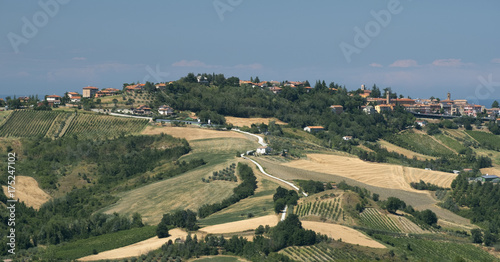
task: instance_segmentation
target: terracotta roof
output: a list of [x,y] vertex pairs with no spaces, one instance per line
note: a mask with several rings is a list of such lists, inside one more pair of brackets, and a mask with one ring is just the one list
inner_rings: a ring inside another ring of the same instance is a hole
[[90,89],[97,90],[98,88],[97,87],[89,86],[87,87],[82,88],[85,89]]
[[47,96],[47,98],[62,98],[60,96],[56,95],[51,95]]
[[332,105],[331,108],[343,108],[343,106],[339,105]]
[[322,129],[325,127],[319,126],[306,126],[309,127],[311,129]]

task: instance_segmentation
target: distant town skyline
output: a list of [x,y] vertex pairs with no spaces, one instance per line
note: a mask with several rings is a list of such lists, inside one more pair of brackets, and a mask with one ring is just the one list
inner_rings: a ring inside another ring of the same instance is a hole
[[243,80],[258,76],[261,80],[294,81],[308,80],[312,86],[317,79],[344,85],[351,91],[364,84],[370,89],[376,83],[380,88],[391,87],[396,93],[415,98],[443,97],[450,91],[453,99],[465,99],[490,107],[492,100],[500,100],[500,36],[495,33],[500,17],[496,14],[500,7],[500,2],[491,0],[478,2],[389,0],[356,2],[324,1],[309,2],[303,1],[224,0],[204,1],[83,1],[58,0],[22,1],[5,0],[0,2],[0,57],[0,77],[3,83],[0,95],[61,94],[67,91],[78,91],[89,85],[104,88],[121,88],[124,82],[159,82],[176,80],[188,73],[223,73],[226,77],[235,76]]

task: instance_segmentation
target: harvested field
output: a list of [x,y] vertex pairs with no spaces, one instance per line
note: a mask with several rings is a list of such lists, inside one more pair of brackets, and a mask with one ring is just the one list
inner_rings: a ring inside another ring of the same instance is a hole
[[319,222],[305,221],[301,221],[304,228],[312,230],[318,233],[325,234],[332,238],[337,240],[342,238],[342,242],[353,244],[358,244],[364,246],[375,248],[386,248],[385,246],[360,232],[354,229],[345,226],[334,224]]
[[297,179],[303,179],[327,182],[339,182],[344,181],[350,185],[362,187],[367,189],[373,193],[379,194],[381,199],[385,199],[392,196],[397,197],[404,201],[409,205],[412,205],[415,209],[420,210],[430,209],[437,214],[440,220],[444,219],[454,223],[466,226],[471,226],[469,220],[453,213],[450,211],[436,206],[437,201],[427,192],[423,191],[395,189],[374,186],[351,178],[334,174],[302,169],[281,165],[281,162],[275,162],[263,157],[264,158],[259,158],[259,162],[266,170],[266,171],[275,176],[289,181]]
[[220,234],[242,232],[251,230],[255,230],[259,225],[264,225],[262,226],[268,225],[271,227],[276,226],[279,221],[279,216],[275,215],[270,215],[266,216],[254,218],[245,220],[216,225],[205,227],[200,229],[199,231],[204,232],[210,234]]
[[166,238],[162,238],[154,237],[134,244],[116,249],[103,252],[98,254],[85,257],[78,259],[80,261],[94,261],[98,260],[119,259],[130,257],[137,257],[159,248],[170,240],[174,241],[178,238],[184,239],[188,234],[180,229],[173,229],[169,231],[170,236]]
[[301,169],[336,175],[356,180],[366,184],[384,188],[399,189],[410,191],[416,191],[408,184],[411,182],[418,182],[422,180],[445,188],[450,187],[451,183],[456,176],[456,174],[405,167],[396,165],[373,163],[366,162],[356,158],[347,157],[335,155],[317,154],[307,154],[308,160],[303,159],[283,164],[282,165]]
[[229,117],[225,117],[227,123],[233,124],[235,126],[240,126],[238,127],[246,126],[250,127],[253,123],[257,125],[263,123],[267,125],[270,121],[275,121],[277,125],[278,124],[282,125],[286,125],[287,123],[281,121],[275,118],[249,118]]
[[390,143],[384,140],[379,140],[378,142],[381,146],[381,147],[386,149],[389,151],[395,152],[399,154],[402,154],[408,158],[412,159],[413,157],[417,157],[418,160],[425,160],[436,159],[436,157],[429,156],[417,153],[409,150]]
[[[15,197],[26,204],[27,206],[32,207],[38,210],[43,204],[51,199],[51,196],[44,191],[39,187],[38,182],[34,178],[26,176],[16,176],[15,193]],[[8,189],[6,186],[2,186],[4,194],[9,197]]]
[[189,141],[202,139],[223,138],[246,138],[246,136],[240,133],[227,131],[219,131],[207,129],[196,127],[161,127],[147,126],[145,130],[143,130],[141,134],[148,135],[158,135],[163,133],[179,138],[184,138]]

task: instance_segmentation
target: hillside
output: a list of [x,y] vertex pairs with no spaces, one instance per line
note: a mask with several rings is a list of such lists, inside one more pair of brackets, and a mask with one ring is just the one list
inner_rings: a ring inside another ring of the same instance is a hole
[[60,111],[39,111],[19,110],[13,112],[3,124],[0,121],[0,137],[44,137],[55,138],[75,135],[81,138],[111,138],[132,133],[137,133],[144,129],[148,121],[140,119],[124,118],[102,115],[79,113],[71,113]]

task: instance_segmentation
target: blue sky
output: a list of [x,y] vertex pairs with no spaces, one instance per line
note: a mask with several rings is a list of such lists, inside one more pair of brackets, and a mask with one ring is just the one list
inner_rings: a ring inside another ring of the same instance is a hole
[[[445,97],[447,92],[452,92],[452,98],[485,99],[500,99],[500,37],[498,33],[500,1],[413,1],[409,0],[361,1],[336,1],[328,0],[306,1],[223,0],[159,1],[86,1],[52,0],[30,1],[0,0],[0,77],[2,84],[0,95],[61,94],[67,91],[80,91],[86,85],[120,88],[124,82],[176,80],[189,72],[202,73],[221,73],[246,79],[257,76],[262,80],[308,80],[312,83],[319,79],[344,85],[349,89],[355,89],[364,84],[370,87],[375,83],[381,88],[390,87],[396,92],[416,98]],[[345,55],[344,46],[350,46],[351,55]]]

